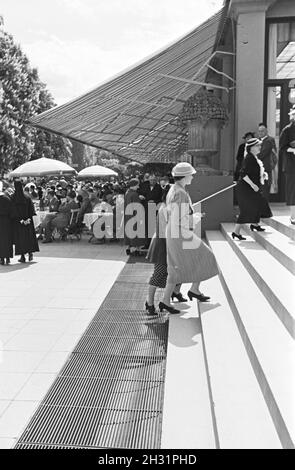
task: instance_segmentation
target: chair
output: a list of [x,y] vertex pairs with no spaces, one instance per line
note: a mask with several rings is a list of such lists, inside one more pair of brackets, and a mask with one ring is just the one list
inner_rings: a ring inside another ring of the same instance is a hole
[[81,240],[81,237],[82,227],[78,222],[79,217],[80,209],[71,209],[71,215],[70,220],[68,225],[65,229],[65,234],[66,238],[70,238],[71,242],[72,241],[74,236],[77,240]]

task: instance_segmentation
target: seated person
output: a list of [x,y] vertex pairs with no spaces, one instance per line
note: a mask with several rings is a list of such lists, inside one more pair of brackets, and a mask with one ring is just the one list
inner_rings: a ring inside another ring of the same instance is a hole
[[97,192],[93,192],[95,191],[91,188],[90,187],[87,191],[90,201],[92,207],[92,211],[94,207],[99,201],[100,203],[100,199],[98,197]]
[[57,214],[46,223],[45,230],[45,239],[42,243],[48,243],[52,242],[52,234],[55,228],[59,230],[63,234],[64,230],[68,225],[70,221],[71,215],[71,210],[78,209],[78,203],[74,200],[76,199],[76,195],[75,191],[71,191],[67,196],[62,202],[58,210]]
[[43,220],[40,225],[40,227],[38,239],[41,240],[43,239],[42,233],[46,226],[49,222],[51,220],[55,217],[60,205],[60,201],[55,194],[55,191],[51,189],[47,190],[47,195],[44,202],[44,206],[48,206],[49,214],[47,214]]
[[80,207],[78,218],[78,224],[79,224],[83,223],[83,219],[85,214],[87,213],[91,213],[92,211],[92,206],[88,192],[83,189],[80,189],[78,197],[82,197],[82,201]]

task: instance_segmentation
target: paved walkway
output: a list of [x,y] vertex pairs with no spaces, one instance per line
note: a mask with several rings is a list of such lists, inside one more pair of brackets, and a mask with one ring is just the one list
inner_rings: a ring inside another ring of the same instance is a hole
[[11,266],[0,266],[0,448],[9,448],[13,446],[73,349],[100,306],[127,260],[124,247],[118,244],[90,245],[86,239],[79,242],[58,242],[48,245],[40,245],[40,252],[33,263],[21,264],[17,262],[18,257],[13,258]]

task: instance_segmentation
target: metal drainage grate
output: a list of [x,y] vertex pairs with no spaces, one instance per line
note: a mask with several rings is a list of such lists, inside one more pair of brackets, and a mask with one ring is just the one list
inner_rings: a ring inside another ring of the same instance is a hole
[[160,357],[145,357],[125,356],[89,355],[85,356],[79,354],[75,354],[68,363],[66,363],[59,376],[66,377],[95,378],[107,379],[143,381],[153,381],[164,380],[165,368],[165,361]]
[[124,409],[128,410],[161,411],[161,397],[162,385],[161,381],[156,382],[138,381],[119,381],[115,379],[74,378],[68,377],[59,377],[50,391],[44,400],[43,405],[60,407],[65,388],[68,390],[67,399],[67,407],[75,407],[108,409],[119,410]]
[[30,425],[21,437],[16,447],[18,449],[20,444],[29,444],[52,446],[74,446],[120,448],[159,448],[160,440],[161,418],[161,412],[158,411],[130,410],[123,409],[119,410],[79,407],[46,406],[42,405],[34,417]]
[[120,323],[130,323],[134,324],[136,323],[155,324],[159,325],[166,322],[168,317],[166,313],[158,315],[152,316],[147,315],[147,311],[145,310],[137,309],[133,310],[129,309],[114,309],[116,308],[108,309],[104,309],[104,306],[101,306],[101,308],[94,317],[93,321],[101,322]]
[[94,317],[42,402],[16,445],[16,449],[49,449],[138,448],[151,449],[160,447],[168,329],[167,315],[148,316],[146,311],[139,308],[146,296],[148,279],[153,268],[149,265],[141,263],[125,266],[102,306]]

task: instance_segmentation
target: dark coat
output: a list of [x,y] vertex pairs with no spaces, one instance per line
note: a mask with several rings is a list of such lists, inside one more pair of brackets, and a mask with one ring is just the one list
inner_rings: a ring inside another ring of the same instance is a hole
[[[130,188],[126,191],[124,203],[125,201],[124,214],[124,228],[125,244],[130,246],[137,247],[142,246],[145,242],[145,232],[144,228],[145,218],[144,210],[140,200],[138,192]],[[139,204],[142,209],[140,216],[140,221],[134,225],[133,230],[134,232],[140,230],[140,237],[137,236],[132,239],[127,236],[131,234],[126,233],[126,225],[133,217],[137,216],[137,220],[139,220],[139,214],[136,214],[136,210],[131,214],[126,214],[126,210],[129,204]]]
[[145,201],[144,202],[152,201],[156,203],[157,204],[161,202],[162,198],[162,189],[161,187],[157,182],[151,190],[150,182],[148,181],[144,181],[146,182],[141,183],[139,190],[139,194],[144,196],[145,197]]
[[288,147],[290,147],[290,143],[295,140],[295,122],[291,122],[291,123],[284,127],[280,135],[279,146],[280,154],[283,159],[283,169],[286,173],[295,175],[295,156],[293,153],[287,152]]
[[243,143],[239,145],[236,157],[236,161],[237,161],[235,170],[234,175],[234,180],[238,182],[240,171],[241,170],[244,158],[245,147],[245,143]]
[[11,200],[8,196],[4,194],[0,194],[0,258],[9,258],[13,257],[13,249],[12,228],[12,204]]
[[[37,240],[33,220],[32,218],[35,214],[34,206],[31,198],[23,193],[21,182],[17,181],[15,183],[15,192],[11,199],[12,201],[13,234],[13,242],[15,246],[15,253],[16,255],[36,252],[39,251],[38,241]],[[27,225],[22,224],[20,220],[27,220],[28,218],[31,222]]]
[[[260,173],[260,167],[254,155],[249,152],[244,159],[240,173],[240,177],[236,187],[236,192],[240,213],[237,222],[238,224],[251,223],[255,224],[259,222],[261,218],[268,218],[273,216],[267,201],[261,192]],[[255,192],[248,183],[243,180],[246,175],[250,178],[252,182],[260,188],[258,192]]]
[[274,138],[270,136],[266,136],[262,141],[261,149],[260,151],[259,158],[263,163],[265,170],[268,174],[269,178],[267,183],[271,184],[272,178],[272,160],[271,156],[273,151],[277,152],[276,151],[276,144]]

